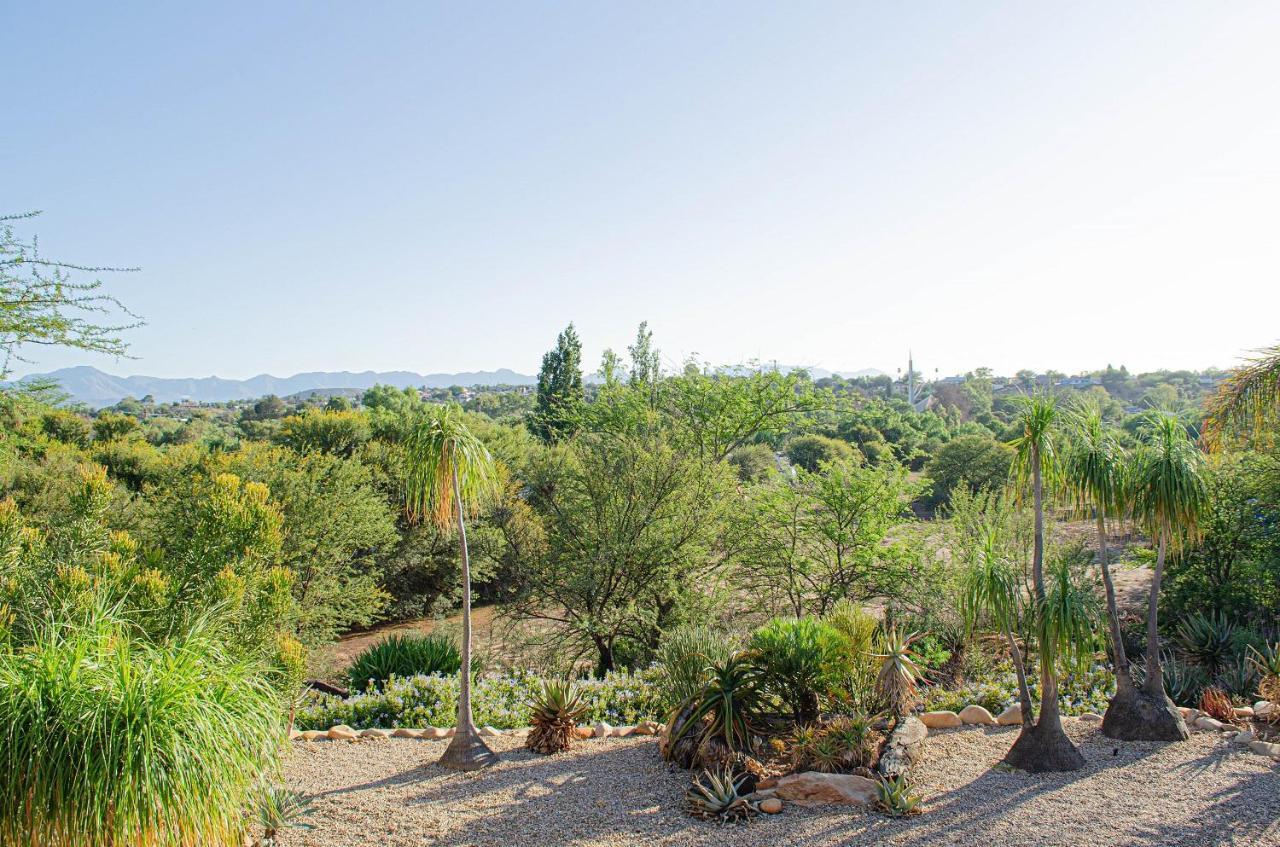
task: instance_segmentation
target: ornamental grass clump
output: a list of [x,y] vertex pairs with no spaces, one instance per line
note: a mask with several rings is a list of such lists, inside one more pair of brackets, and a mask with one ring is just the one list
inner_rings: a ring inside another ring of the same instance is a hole
[[454,676],[462,665],[459,648],[449,637],[438,634],[423,635],[409,634],[390,636],[368,647],[359,654],[347,672],[352,690],[362,691],[369,687],[380,689],[393,677],[405,678],[420,675]]
[[249,810],[265,773],[275,764],[283,733],[283,706],[257,663],[232,659],[199,627],[166,643],[154,644],[136,638],[127,623],[100,609],[72,626],[55,620],[44,625],[24,648],[0,647],[0,843],[10,847],[118,847],[125,844],[170,847],[240,843]]

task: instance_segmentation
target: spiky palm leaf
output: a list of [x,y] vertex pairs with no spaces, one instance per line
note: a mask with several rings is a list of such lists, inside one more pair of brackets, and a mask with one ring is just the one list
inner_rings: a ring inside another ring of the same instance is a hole
[[1232,372],[1209,403],[1202,436],[1209,449],[1219,449],[1230,436],[1268,433],[1273,430],[1280,407],[1280,344],[1263,350],[1246,365]]
[[[692,697],[673,712],[672,729],[666,751],[669,758],[676,755],[681,741],[688,738],[697,751],[712,743],[723,746],[727,753],[751,752],[756,733],[755,719],[760,707],[760,692],[758,671],[745,655],[739,654],[708,668],[707,681],[703,689]],[[675,719],[676,715],[683,716],[682,722]]]
[[1153,537],[1166,533],[1169,546],[1175,551],[1199,536],[1199,518],[1207,500],[1207,493],[1202,473],[1203,457],[1187,434],[1185,425],[1174,415],[1163,412],[1150,413],[1144,429],[1146,440],[1133,465],[1132,492],[1134,514],[1147,528]]

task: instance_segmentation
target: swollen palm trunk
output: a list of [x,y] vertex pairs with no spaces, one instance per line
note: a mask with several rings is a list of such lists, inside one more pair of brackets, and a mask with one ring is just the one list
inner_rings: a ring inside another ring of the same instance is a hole
[[1021,732],[1004,759],[1007,765],[1031,772],[1071,771],[1085,766],[1085,758],[1067,736],[1062,726],[1057,699],[1057,685],[1051,671],[1042,672],[1041,679],[1042,694],[1039,718],[1033,723],[1024,723]]
[[1164,532],[1160,539],[1149,604],[1148,641],[1146,677],[1140,690],[1125,678],[1118,678],[1117,692],[1108,705],[1102,725],[1103,734],[1111,738],[1123,740],[1178,741],[1189,739],[1190,734],[1181,713],[1165,693],[1159,649],[1159,638],[1157,624],[1158,597],[1167,545]]
[[475,726],[471,705],[471,592],[468,549],[456,468],[453,472],[453,485],[457,508],[457,520],[462,562],[463,596],[463,613],[462,660],[460,671],[460,690],[457,727],[454,736],[439,763],[443,767],[466,771],[478,770],[499,762],[498,756],[484,743]]

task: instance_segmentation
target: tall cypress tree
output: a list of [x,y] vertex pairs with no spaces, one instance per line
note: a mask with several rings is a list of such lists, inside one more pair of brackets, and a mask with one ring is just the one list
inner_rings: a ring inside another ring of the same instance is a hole
[[581,344],[572,321],[558,337],[556,347],[544,354],[538,380],[537,402],[534,414],[530,420],[530,427],[534,434],[549,442],[572,433],[576,427],[578,409],[584,398],[583,379],[581,368]]

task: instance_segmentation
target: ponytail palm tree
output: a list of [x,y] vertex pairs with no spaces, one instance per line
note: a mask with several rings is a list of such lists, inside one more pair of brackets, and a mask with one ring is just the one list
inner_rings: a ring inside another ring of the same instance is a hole
[[459,406],[429,406],[413,423],[405,442],[408,470],[405,494],[407,517],[412,524],[426,519],[445,533],[456,527],[461,552],[463,625],[457,727],[450,744],[440,761],[441,766],[462,770],[476,770],[498,762],[498,757],[485,744],[475,727],[471,704],[471,590],[469,555],[464,516],[473,513],[484,498],[493,492],[497,475],[494,461],[485,447],[465,426]]
[[1132,678],[1123,640],[1115,587],[1107,557],[1106,538],[1106,518],[1121,516],[1126,504],[1126,455],[1113,430],[1105,425],[1099,404],[1090,404],[1077,409],[1072,416],[1073,442],[1066,455],[1064,478],[1078,512],[1092,515],[1096,525],[1100,567],[1105,588],[1110,634],[1111,650],[1118,690],[1103,721],[1103,732],[1111,737],[1127,738],[1126,730],[1117,719],[1130,710],[1137,693]]
[[1052,608],[1046,585],[1044,563],[1044,504],[1047,486],[1053,490],[1060,477],[1060,463],[1056,442],[1058,412],[1055,400],[1048,395],[1034,395],[1025,399],[1015,422],[1020,434],[1009,444],[1016,450],[1012,473],[1016,493],[1022,497],[1030,487],[1034,512],[1033,581],[1032,605],[1039,653],[1041,697],[1038,719],[1024,718],[1020,735],[1004,758],[1007,764],[1027,771],[1062,771],[1079,769],[1085,763],[1082,755],[1066,735],[1061,723],[1054,649],[1063,646],[1062,634],[1055,629],[1060,625],[1048,613]]
[[1280,344],[1260,351],[1260,355],[1232,373],[1209,402],[1203,432],[1205,443],[1212,449],[1218,448],[1229,435],[1242,434],[1260,434],[1274,427],[1280,414]]
[[1145,672],[1141,700],[1137,701],[1136,710],[1123,721],[1113,721],[1114,729],[1127,732],[1122,737],[1155,740],[1183,740],[1189,736],[1185,723],[1164,689],[1158,628],[1158,603],[1166,557],[1170,550],[1176,552],[1199,535],[1199,517],[1207,498],[1201,470],[1203,459],[1181,421],[1173,415],[1159,411],[1151,417],[1146,430],[1146,442],[1137,456],[1132,473],[1132,502],[1134,515],[1157,542],[1157,557],[1149,596]]
[[1034,709],[1031,698],[1022,654],[1014,634],[1019,627],[1024,594],[1023,580],[1015,568],[1003,554],[1003,545],[999,530],[989,525],[982,529],[976,549],[970,552],[970,561],[963,577],[961,602],[967,628],[971,631],[985,614],[1003,632],[1010,651],[1017,679],[1023,721],[1034,720]]

